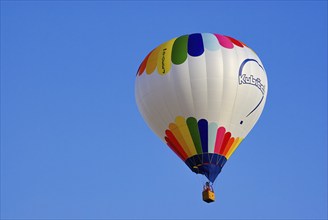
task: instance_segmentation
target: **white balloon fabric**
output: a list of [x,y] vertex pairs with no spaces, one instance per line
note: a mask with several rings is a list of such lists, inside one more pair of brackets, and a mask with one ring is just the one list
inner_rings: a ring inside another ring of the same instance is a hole
[[222,167],[253,127],[261,115],[266,99],[268,88],[267,76],[262,63],[256,53],[243,43],[233,38],[223,35],[207,33],[194,33],[196,34],[184,35],[170,40],[162,44],[150,52],[141,64],[137,73],[135,84],[135,96],[138,107],[143,117],[149,126],[189,167],[192,171],[205,175],[212,183],[221,171]]

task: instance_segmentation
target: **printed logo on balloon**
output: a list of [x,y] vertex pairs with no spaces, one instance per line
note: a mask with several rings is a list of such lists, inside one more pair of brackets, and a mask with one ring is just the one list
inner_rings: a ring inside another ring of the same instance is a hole
[[[239,85],[247,85],[256,87],[261,93],[262,94],[260,100],[254,106],[247,114],[246,117],[250,116],[261,104],[262,103],[265,96],[265,93],[266,87],[263,83],[260,77],[261,75],[265,74],[264,68],[262,66],[257,60],[253,59],[246,59],[240,64],[238,75],[239,73],[238,81],[239,79]],[[241,120],[239,124],[243,124],[243,120]],[[254,72],[248,72],[249,70],[250,69]],[[254,68],[257,67],[259,68]]]

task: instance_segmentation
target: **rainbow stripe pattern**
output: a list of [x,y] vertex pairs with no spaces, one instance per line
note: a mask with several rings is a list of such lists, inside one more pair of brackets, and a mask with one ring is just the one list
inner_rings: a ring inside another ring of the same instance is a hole
[[216,51],[223,47],[227,49],[232,49],[235,47],[243,48],[248,46],[243,43],[231,37],[218,34],[206,33],[195,33],[188,35],[184,35],[170,40],[162,44],[150,52],[143,61],[139,67],[137,72],[137,76],[141,76],[145,71],[147,74],[151,74],[157,69],[158,74],[164,75],[170,71],[172,64],[178,65],[184,63],[186,60],[188,55],[195,57],[201,56],[206,49],[210,51]]
[[240,137],[232,137],[231,133],[226,130],[223,126],[219,126],[214,122],[208,123],[207,119],[202,119],[198,120],[192,116],[186,119],[181,116],[177,116],[174,123],[170,123],[168,128],[165,132],[165,139],[168,145],[186,164],[193,172],[203,174],[212,182],[213,182],[226,162],[242,141],[244,139]]

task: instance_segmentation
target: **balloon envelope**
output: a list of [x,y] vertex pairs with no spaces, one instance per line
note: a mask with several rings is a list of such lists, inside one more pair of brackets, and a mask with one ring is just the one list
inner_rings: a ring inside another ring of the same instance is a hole
[[148,54],[141,64],[138,70],[135,83],[135,97],[140,112],[150,128],[180,157],[193,172],[203,174],[213,183],[226,162],[253,127],[261,115],[266,99],[268,88],[267,78],[264,67],[256,53],[242,42],[230,37],[218,34],[206,33],[196,33],[178,37],[170,40],[157,47]]

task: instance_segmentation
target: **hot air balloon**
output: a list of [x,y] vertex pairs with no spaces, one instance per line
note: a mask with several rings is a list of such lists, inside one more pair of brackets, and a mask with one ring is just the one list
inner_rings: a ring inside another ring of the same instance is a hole
[[151,51],[143,60],[136,74],[135,87],[136,103],[141,114],[148,125],[194,173],[206,176],[208,180],[204,187],[203,194],[203,200],[207,202],[213,202],[215,197],[212,185],[225,164],[259,119],[265,104],[268,88],[268,84],[265,70],[261,61],[255,52],[242,42],[231,37],[212,33],[195,33],[174,38],[160,45]]

